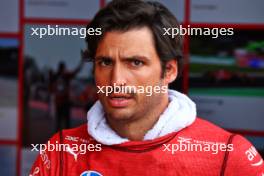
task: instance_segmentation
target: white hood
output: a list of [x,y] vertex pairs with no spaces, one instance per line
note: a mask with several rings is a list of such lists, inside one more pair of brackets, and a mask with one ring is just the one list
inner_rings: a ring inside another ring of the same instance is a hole
[[[184,128],[190,125],[195,121],[196,115],[196,104],[185,95],[174,90],[168,90],[169,98],[169,104],[165,111],[161,114],[159,119],[152,129],[147,132],[144,137],[144,140],[150,140],[166,135],[170,133],[179,131]],[[87,113],[88,125],[88,132],[94,139],[103,144],[108,145],[119,144],[130,141],[126,138],[121,138],[116,132],[109,127],[104,116],[105,114],[102,106],[99,100],[93,106]]]

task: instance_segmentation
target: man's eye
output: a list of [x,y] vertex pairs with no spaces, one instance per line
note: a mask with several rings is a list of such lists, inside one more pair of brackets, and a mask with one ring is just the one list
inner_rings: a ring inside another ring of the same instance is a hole
[[132,60],[131,62],[132,66],[136,66],[136,67],[144,65],[143,64],[143,62],[139,60]]
[[102,60],[98,63],[102,66],[108,66],[112,65],[112,61],[108,59],[104,59],[106,60]]

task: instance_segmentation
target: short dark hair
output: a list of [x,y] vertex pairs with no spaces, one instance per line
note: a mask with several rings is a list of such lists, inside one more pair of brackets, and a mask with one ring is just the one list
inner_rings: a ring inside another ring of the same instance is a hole
[[144,27],[148,27],[151,31],[153,35],[154,39],[154,44],[159,57],[161,61],[162,71],[162,75],[164,75],[165,66],[167,61],[174,59],[176,59],[178,63],[178,69],[180,74],[183,66],[182,51],[182,38],[179,34],[173,38],[169,35],[164,35],[164,28],[172,28],[179,27],[179,23],[173,14],[164,6],[158,2],[145,1],[137,0],[114,0],[109,3],[95,15],[94,19],[87,25],[87,29],[90,28],[101,28],[102,32],[102,35],[87,35],[86,39],[88,51],[87,49],[87,57],[93,60],[95,56],[98,45],[104,36],[105,32],[116,31],[123,31],[125,32],[131,29],[139,28]]

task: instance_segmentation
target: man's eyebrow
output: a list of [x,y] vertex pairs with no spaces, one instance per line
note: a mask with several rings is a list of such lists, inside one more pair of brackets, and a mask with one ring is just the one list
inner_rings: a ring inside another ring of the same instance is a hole
[[96,55],[95,60],[103,60],[107,59],[108,60],[112,60],[112,58],[108,56],[97,56]]
[[[120,57],[124,60],[133,60],[140,59],[148,61],[151,59],[146,56],[138,55],[134,55],[132,56]],[[114,59],[109,56],[97,56],[96,55],[95,60],[103,60],[107,59],[108,60],[112,60]]]
[[131,60],[138,59],[146,60],[150,60],[151,59],[145,56],[139,55],[133,55],[135,56],[121,57],[126,60],[126,59],[130,60],[131,58]]

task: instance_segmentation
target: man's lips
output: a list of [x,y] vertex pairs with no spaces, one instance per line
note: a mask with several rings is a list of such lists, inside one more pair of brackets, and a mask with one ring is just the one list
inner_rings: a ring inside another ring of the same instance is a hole
[[133,96],[129,94],[115,94],[117,93],[113,94],[115,93],[109,95],[110,98],[132,98]]
[[125,94],[112,94],[108,97],[108,101],[111,106],[115,108],[120,108],[128,106],[130,102],[133,98],[131,95]]

